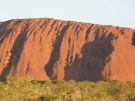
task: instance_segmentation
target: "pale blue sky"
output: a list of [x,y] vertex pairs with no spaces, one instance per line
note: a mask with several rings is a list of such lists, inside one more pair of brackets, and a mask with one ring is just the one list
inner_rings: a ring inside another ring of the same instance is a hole
[[11,19],[20,18],[42,18],[40,17],[46,18],[44,17],[52,18],[68,20],[72,20],[76,21],[87,22],[93,23],[114,25],[119,26],[123,26],[128,27],[135,28],[135,0],[0,0],[0,20],[3,21]]

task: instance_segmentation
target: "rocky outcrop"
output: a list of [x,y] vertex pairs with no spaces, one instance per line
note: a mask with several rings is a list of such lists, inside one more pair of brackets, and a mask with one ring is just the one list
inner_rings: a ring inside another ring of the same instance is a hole
[[94,24],[85,23],[69,21],[65,21],[45,18],[47,19],[17,19],[4,22],[0,24],[0,75],[1,79],[8,75],[30,76],[34,79],[47,80],[54,80],[52,79],[61,80],[68,80],[73,79],[78,81],[87,80],[93,81],[102,80],[114,80],[131,81],[135,81],[135,48],[135,30],[128,28],[123,28],[111,26],[107,26]]

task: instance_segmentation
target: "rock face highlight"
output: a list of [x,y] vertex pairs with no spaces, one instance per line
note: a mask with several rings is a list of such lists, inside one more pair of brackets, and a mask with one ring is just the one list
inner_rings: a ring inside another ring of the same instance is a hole
[[94,24],[85,23],[69,21],[65,21],[45,18],[45,19],[38,18],[40,19],[17,19],[4,22],[0,23],[0,78],[2,79],[7,75],[30,76],[34,79],[43,80],[69,80],[71,79],[79,81],[88,80],[92,81],[103,80],[112,80],[131,81],[135,81],[135,72],[134,74],[135,68],[135,30],[128,28],[123,28],[111,26],[107,26]]

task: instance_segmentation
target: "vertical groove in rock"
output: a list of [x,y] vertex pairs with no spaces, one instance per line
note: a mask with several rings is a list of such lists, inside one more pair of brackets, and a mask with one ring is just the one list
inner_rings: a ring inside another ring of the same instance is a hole
[[132,45],[135,46],[135,30],[132,37]]
[[26,25],[24,29],[22,31],[18,36],[15,41],[11,51],[11,55],[9,59],[9,61],[6,66],[7,67],[4,67],[1,73],[1,77],[0,75],[1,79],[8,75],[10,72],[12,67],[15,71],[17,67],[17,64],[19,61],[21,53],[23,49],[23,47],[25,43],[26,35],[28,34],[26,34],[28,31],[28,25]]
[[88,37],[93,26],[93,24],[87,29],[86,33],[85,40],[88,41]]
[[56,62],[57,61],[58,61],[60,54],[60,49],[61,45],[64,35],[67,30],[69,26],[68,24],[66,25],[65,25],[59,33],[61,34],[59,35],[57,35],[56,39],[53,45],[53,49],[51,54],[49,62],[48,62],[46,66],[45,64],[45,70],[47,74],[51,79],[52,77],[51,76],[53,71],[53,67]]

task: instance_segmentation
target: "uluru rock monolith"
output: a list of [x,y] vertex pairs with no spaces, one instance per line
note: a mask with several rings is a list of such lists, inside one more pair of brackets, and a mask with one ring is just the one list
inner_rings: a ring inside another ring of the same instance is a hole
[[34,79],[39,80],[71,80],[82,81],[87,80],[91,81],[104,80],[112,80],[131,81],[135,81],[135,30],[133,29],[106,25],[102,25],[86,23],[70,21],[65,21],[46,18],[38,18],[34,19],[16,19],[0,23],[0,78],[2,79],[7,75],[30,76]]

